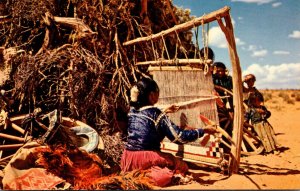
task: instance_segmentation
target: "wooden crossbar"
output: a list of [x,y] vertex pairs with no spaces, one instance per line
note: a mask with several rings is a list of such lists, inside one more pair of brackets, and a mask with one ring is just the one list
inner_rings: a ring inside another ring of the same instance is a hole
[[226,16],[229,15],[230,7],[226,6],[216,11],[210,13],[201,17],[196,18],[189,21],[185,23],[180,24],[168,29],[152,35],[144,37],[140,37],[123,43],[124,46],[135,45],[133,44],[145,42],[152,40],[157,40],[161,38],[163,36],[169,35],[176,32],[186,31],[191,29],[197,26],[217,20],[217,18],[221,18]]

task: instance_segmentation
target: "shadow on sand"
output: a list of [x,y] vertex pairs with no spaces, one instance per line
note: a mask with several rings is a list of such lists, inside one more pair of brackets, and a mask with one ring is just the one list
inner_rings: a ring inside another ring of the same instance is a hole
[[[195,165],[197,164],[187,162],[188,165],[190,170],[190,174],[193,178],[193,180],[200,184],[205,185],[213,185],[215,182],[227,179],[231,176],[225,175],[223,174],[220,168],[211,166],[201,165]],[[217,177],[211,177],[211,172],[218,173],[220,173],[221,174]],[[196,171],[198,172],[195,172]]]
[[278,168],[270,167],[266,165],[262,164],[253,164],[241,163],[240,168],[240,170],[241,174],[248,175],[261,175],[265,174],[270,175],[279,175],[277,176],[284,175],[291,175],[300,174],[300,170],[285,168]]
[[[300,174],[300,170],[285,168],[283,168],[271,167],[264,164],[253,164],[245,162],[241,162],[240,164],[239,173],[237,174],[244,176],[248,179],[259,189],[261,189],[259,185],[255,183],[255,181],[251,179],[250,175],[274,175],[278,176],[293,175]],[[195,181],[203,185],[213,185],[215,182],[225,180],[229,178],[230,176],[222,174],[221,170],[219,168],[215,167],[202,166],[196,165],[192,163],[188,163],[189,167],[191,170],[190,172],[193,177]],[[281,153],[290,149],[287,147],[280,147],[279,150]],[[220,175],[211,177],[211,172],[218,173],[219,171]]]

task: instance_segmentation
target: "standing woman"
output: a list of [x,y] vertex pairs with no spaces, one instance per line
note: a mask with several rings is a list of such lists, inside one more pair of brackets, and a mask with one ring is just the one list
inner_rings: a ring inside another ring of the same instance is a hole
[[121,160],[121,168],[123,172],[131,171],[138,169],[142,170],[149,169],[148,175],[153,181],[155,185],[162,187],[168,185],[171,181],[172,178],[175,173],[180,173],[184,175],[188,170],[188,167],[186,163],[170,154],[164,153],[160,151],[160,142],[166,137],[172,142],[182,144],[189,142],[194,141],[203,136],[204,132],[209,134],[216,133],[216,127],[208,126],[202,128],[190,130],[184,130],[180,128],[171,121],[166,114],[153,105],[158,102],[159,94],[159,89],[157,83],[153,80],[149,78],[144,78],[136,83],[131,89],[130,93],[131,107],[128,116],[128,133],[127,142]]

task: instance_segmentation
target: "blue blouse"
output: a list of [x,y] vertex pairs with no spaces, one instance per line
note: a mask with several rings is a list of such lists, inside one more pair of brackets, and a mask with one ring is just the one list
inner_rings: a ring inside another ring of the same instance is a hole
[[256,124],[266,120],[271,116],[271,112],[267,110],[268,109],[264,106],[261,106],[260,109],[263,109],[265,112],[265,114],[262,114],[257,111],[258,108],[252,107],[248,108],[248,110],[246,111],[244,116],[245,120],[245,121],[249,122],[251,119],[251,124]]
[[152,106],[146,106],[137,110],[132,107],[128,114],[128,134],[126,146],[126,150],[160,150],[160,144],[162,140],[166,137],[172,142],[179,144],[181,144],[194,141],[200,137],[202,137],[204,133],[203,129],[185,130],[182,129],[176,125],[170,120],[166,114],[156,107]]

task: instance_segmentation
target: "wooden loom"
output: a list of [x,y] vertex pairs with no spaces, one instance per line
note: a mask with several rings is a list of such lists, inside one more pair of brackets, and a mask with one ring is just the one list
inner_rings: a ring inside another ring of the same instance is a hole
[[[198,59],[199,67],[193,68],[188,58],[183,60],[174,60],[161,58],[154,61],[135,62],[137,64],[150,65],[149,69],[161,90],[161,98],[158,104],[164,105],[176,102],[184,102],[197,99],[207,99],[204,101],[199,101],[184,108],[179,113],[171,114],[170,117],[173,121],[179,125],[188,125],[203,126],[200,120],[197,120],[197,115],[202,114],[207,116],[213,121],[218,122],[216,111],[216,105],[211,92],[213,88],[213,84],[210,75],[204,75],[205,70],[201,70],[208,67],[200,66],[208,62]],[[233,102],[235,108],[233,128],[233,143],[231,149],[232,160],[230,166],[230,172],[237,173],[240,159],[241,143],[241,139],[243,131],[243,115],[241,81],[241,70],[237,53],[231,19],[229,12],[230,8],[225,6],[224,8],[187,22],[182,24],[180,24],[159,33],[144,37],[142,37],[123,43],[124,46],[133,45],[141,43],[153,42],[162,39],[166,36],[172,34],[182,31],[187,31],[197,26],[217,20],[220,27],[224,33],[228,44],[233,73],[233,90],[234,98]],[[175,147],[164,141],[162,150],[169,150],[171,153],[176,154],[181,153],[181,156],[186,160],[194,160],[195,158],[192,159],[190,152],[186,152],[188,149],[193,152],[196,148],[187,148],[191,145],[183,145]],[[211,163],[220,164],[221,155],[219,159],[213,160],[198,153],[199,157],[195,160],[201,160],[205,163]],[[174,66],[172,67],[163,65],[166,64]],[[159,65],[159,67],[153,67],[153,65]],[[171,149],[165,149],[167,145]],[[182,91],[177,91],[180,87]],[[226,21],[224,26],[223,19]],[[185,119],[185,121],[181,121],[180,119]],[[193,62],[197,61],[193,58]],[[219,158],[215,156],[214,158]]]
[[[199,115],[203,115],[214,121],[218,121],[218,116],[215,98],[212,92],[213,92],[214,87],[211,74],[204,75],[204,71],[202,69],[194,68],[187,66],[181,67],[173,66],[151,67],[148,68],[154,79],[157,82],[160,89],[160,97],[157,104],[158,107],[163,108],[169,105],[175,105],[180,106],[180,110],[174,113],[169,113],[168,115],[173,122],[182,128],[186,129],[203,127],[206,125],[200,120]],[[223,149],[219,147],[220,141],[220,137],[206,135],[194,142],[181,145],[171,143],[166,137],[161,145],[161,150],[182,158],[187,161],[196,163],[207,164],[220,167],[225,170],[223,166],[227,166],[227,161],[224,161],[224,156]]]

